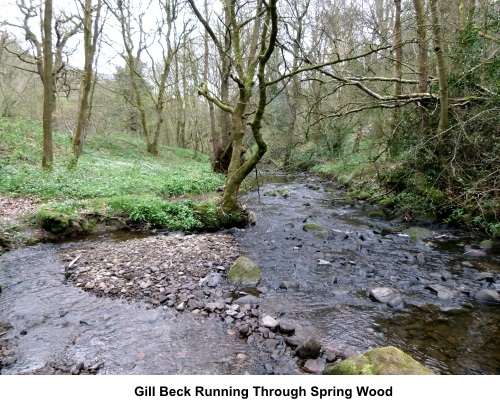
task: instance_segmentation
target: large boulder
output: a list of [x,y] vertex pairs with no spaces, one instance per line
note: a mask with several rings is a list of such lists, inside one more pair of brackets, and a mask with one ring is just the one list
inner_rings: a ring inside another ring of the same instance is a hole
[[239,256],[231,267],[227,275],[228,281],[235,285],[246,287],[254,287],[258,285],[262,278],[262,274],[258,266],[252,261],[248,258],[244,256]]
[[362,354],[345,360],[330,366],[325,370],[325,374],[332,375],[430,375],[434,374],[433,372],[399,349],[389,346],[388,347],[378,348],[368,351]]

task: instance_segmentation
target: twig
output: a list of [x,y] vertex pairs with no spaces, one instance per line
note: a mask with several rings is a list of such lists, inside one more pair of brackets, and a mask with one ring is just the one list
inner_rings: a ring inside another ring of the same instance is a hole
[[258,197],[259,205],[261,202],[260,189],[258,177],[258,170],[256,165],[255,167],[255,174],[257,187]]
[[79,255],[69,263],[68,268],[70,269],[74,268],[75,263],[80,259],[81,255]]

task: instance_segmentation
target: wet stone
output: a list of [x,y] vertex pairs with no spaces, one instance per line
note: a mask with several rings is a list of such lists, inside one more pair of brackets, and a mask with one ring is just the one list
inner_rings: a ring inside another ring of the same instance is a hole
[[474,278],[478,281],[486,281],[492,283],[495,281],[495,277],[494,277],[493,273],[487,272],[484,272],[477,274],[478,275]]
[[280,322],[279,327],[279,331],[284,334],[292,334],[295,332],[295,328],[293,325],[286,323]]
[[439,299],[444,300],[448,300],[453,298],[454,296],[454,292],[448,288],[439,284],[433,284],[425,287],[427,289],[436,294]]
[[288,280],[281,282],[281,284],[279,286],[280,289],[298,289],[299,287],[299,283],[295,281],[289,281]]
[[275,339],[266,339],[263,344],[263,347],[265,351],[272,352],[276,348],[279,343],[279,341]]
[[277,320],[270,316],[266,316],[261,319],[261,325],[267,328],[274,329],[279,325],[279,322]]
[[245,325],[241,325],[238,329],[238,333],[239,332],[241,336],[248,336],[251,332],[250,326],[247,324],[243,324]]
[[497,291],[485,289],[479,291],[474,295],[474,299],[479,302],[483,304],[490,305],[500,305],[500,295]]
[[369,294],[369,297],[374,300],[381,303],[388,303],[397,298],[400,294],[395,290],[391,288],[387,287],[379,287],[372,289]]
[[325,362],[321,359],[310,359],[305,362],[303,368],[307,373],[323,373],[326,367]]
[[321,344],[319,340],[312,336],[309,337],[296,348],[296,352],[299,357],[305,359],[311,359],[316,358],[319,356],[321,349]]
[[334,362],[338,357],[339,359],[341,355],[341,351],[338,349],[329,347],[324,350],[324,358],[329,362]]
[[483,250],[478,249],[474,249],[469,246],[466,246],[464,256],[471,258],[482,258],[487,257],[487,253]]

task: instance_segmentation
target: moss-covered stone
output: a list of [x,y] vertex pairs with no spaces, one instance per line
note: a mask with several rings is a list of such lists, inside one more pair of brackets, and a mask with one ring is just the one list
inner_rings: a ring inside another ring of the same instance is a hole
[[307,223],[303,225],[303,230],[306,231],[319,231],[326,230],[324,229],[326,228],[319,224],[310,222],[312,223]]
[[283,189],[278,191],[281,196],[285,198],[291,197],[289,196],[291,195],[289,190],[287,189]]
[[315,236],[319,238],[328,238],[333,236],[333,232],[328,230],[322,230],[314,233]]
[[419,194],[431,200],[436,204],[440,204],[444,202],[446,198],[446,194],[442,191],[432,186],[428,181],[424,173],[417,171],[413,175],[413,182],[416,188],[419,192]]
[[385,218],[385,215],[383,211],[375,210],[373,211],[372,211],[367,215],[371,218]]
[[8,247],[11,243],[11,239],[7,236],[3,234],[0,231],[0,248],[3,247]]
[[252,261],[248,258],[244,256],[240,256],[234,263],[231,267],[227,275],[228,281],[232,284],[245,287],[254,287],[258,285],[262,278],[262,273],[258,266]]
[[325,374],[332,375],[434,375],[432,371],[418,362],[410,356],[399,349],[391,346],[374,349],[362,354],[348,359],[328,367],[325,371]]
[[350,197],[361,200],[365,200],[371,198],[372,196],[371,194],[363,190],[354,190],[348,193],[349,198]]
[[406,233],[414,240],[418,240],[429,239],[433,237],[433,235],[431,231],[425,228],[419,227],[411,227],[406,230]]
[[492,241],[490,240],[483,240],[485,241],[481,241],[479,245],[480,248],[486,250],[492,249],[493,245]]
[[384,197],[386,198],[382,198],[376,201],[377,205],[378,205],[385,208],[392,208],[395,206],[395,202],[393,197]]
[[200,229],[208,231],[216,231],[224,228],[237,227],[244,227],[248,221],[248,213],[241,209],[231,213],[227,213],[222,209],[219,197],[207,200],[193,203],[193,208],[194,218],[201,223]]
[[457,216],[457,221],[462,223],[467,224],[471,223],[473,219],[471,214],[467,213],[468,214],[465,214]]
[[57,234],[67,231],[71,223],[71,219],[68,215],[54,211],[45,208],[41,208],[36,215],[38,221],[40,225],[44,230]]

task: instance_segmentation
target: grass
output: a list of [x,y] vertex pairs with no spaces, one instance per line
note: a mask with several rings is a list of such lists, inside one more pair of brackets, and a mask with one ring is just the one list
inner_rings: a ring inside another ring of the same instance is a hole
[[119,215],[127,216],[135,221],[166,228],[190,230],[200,226],[200,222],[195,219],[192,203],[180,200],[212,192],[225,181],[223,176],[212,172],[208,156],[179,148],[161,147],[159,156],[148,155],[144,140],[116,134],[91,135],[85,144],[85,151],[76,168],[71,169],[71,139],[68,134],[54,133],[54,170],[48,173],[41,170],[42,131],[39,125],[25,122],[0,119],[0,194],[14,196],[35,196],[44,202],[42,218],[50,211],[76,218],[83,212],[110,216]]

